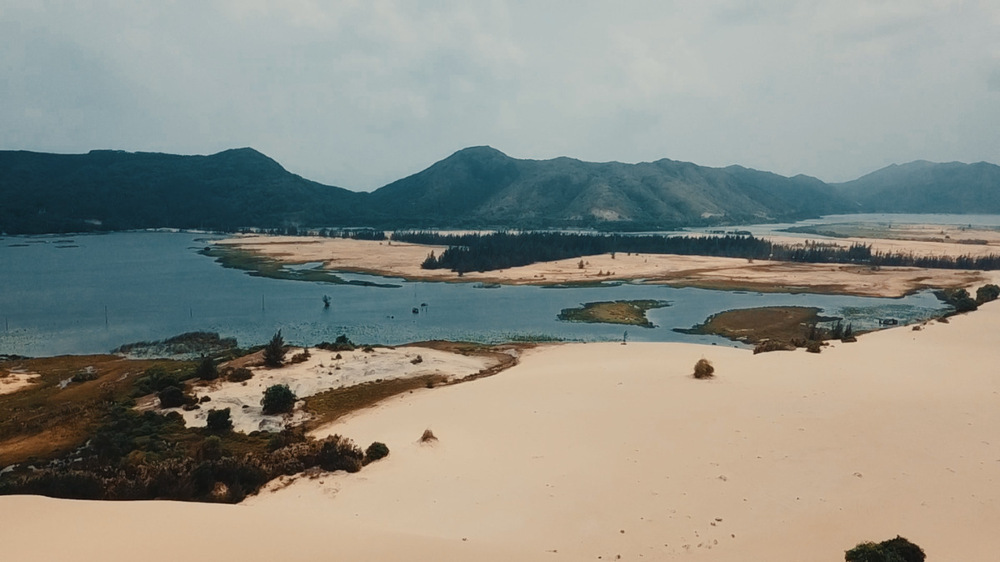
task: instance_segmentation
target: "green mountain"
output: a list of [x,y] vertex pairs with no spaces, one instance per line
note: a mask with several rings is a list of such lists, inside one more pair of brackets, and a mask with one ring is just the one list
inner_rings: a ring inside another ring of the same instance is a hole
[[845,184],[829,185],[808,176],[787,177],[737,166],[711,168],[666,159],[636,164],[585,162],[569,158],[542,160],[514,159],[488,146],[463,149],[424,170],[366,194],[316,183],[291,173],[266,156],[250,148],[228,150],[208,157],[108,151],[69,155],[0,150],[0,233],[33,233],[170,227],[211,229],[362,226],[385,228],[455,227],[508,228],[591,227],[610,229],[635,229],[795,220],[824,214],[858,212],[895,212],[1000,213],[1000,167],[990,164],[937,164],[921,162],[889,167]]
[[669,227],[699,224],[731,224],[795,219],[846,210],[848,204],[821,181],[805,176],[790,178],[735,166],[720,169],[664,159],[655,162],[635,164],[584,162],[566,157],[543,161],[514,159],[490,147],[466,148],[418,173],[385,186],[372,194],[372,198],[385,217],[418,225],[543,227],[548,226]]
[[852,204],[852,212],[932,213],[979,214],[1000,214],[1000,166],[984,162],[968,164],[958,162],[938,163],[917,161],[906,164],[889,166],[852,181],[832,186]]
[[0,150],[0,232],[31,233],[171,227],[180,228],[233,228],[244,226],[278,227],[293,224],[327,224],[350,221],[366,205],[364,194],[319,184],[289,173],[273,160],[251,148],[224,151],[210,156],[182,156],[154,153],[132,153],[117,151],[92,151],[87,154],[67,155]]

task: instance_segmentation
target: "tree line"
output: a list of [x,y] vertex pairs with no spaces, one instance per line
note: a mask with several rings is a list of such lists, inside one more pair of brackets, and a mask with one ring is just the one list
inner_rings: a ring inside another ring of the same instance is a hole
[[855,243],[848,247],[827,243],[807,242],[803,245],[778,244],[751,235],[691,236],[598,234],[554,232],[506,232],[451,234],[423,231],[397,231],[392,234],[392,240],[421,244],[448,246],[440,255],[430,254],[422,264],[423,269],[448,269],[459,273],[496,270],[542,262],[602,254],[630,253],[696,255],[809,263],[865,264],[875,267],[886,266],[903,266],[929,268],[991,270],[1000,269],[1000,255],[992,254],[981,256],[921,256],[910,253],[873,251],[870,244]]

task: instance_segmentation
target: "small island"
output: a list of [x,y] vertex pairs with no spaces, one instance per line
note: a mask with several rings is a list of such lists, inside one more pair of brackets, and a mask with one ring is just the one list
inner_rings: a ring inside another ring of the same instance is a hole
[[788,342],[806,338],[809,327],[822,322],[836,319],[819,316],[820,309],[813,307],[777,306],[730,310],[710,316],[705,322],[687,330],[675,330],[684,333],[718,335],[737,341],[754,344],[767,340],[771,341]]
[[634,325],[649,328],[656,327],[645,315],[648,310],[666,307],[670,305],[669,301],[655,300],[634,300],[630,301],[614,301],[585,303],[581,307],[563,309],[558,316],[559,320],[574,322],[600,323]]

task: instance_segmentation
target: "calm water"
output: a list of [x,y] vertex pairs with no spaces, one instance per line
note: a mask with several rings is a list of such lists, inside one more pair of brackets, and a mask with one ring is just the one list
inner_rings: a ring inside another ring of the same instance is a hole
[[[106,352],[122,344],[144,340],[156,340],[195,330],[217,332],[246,346],[263,343],[279,328],[290,343],[313,344],[346,334],[355,342],[394,344],[433,339],[497,342],[520,338],[549,337],[588,341],[621,340],[625,326],[566,323],[555,318],[560,310],[586,302],[625,299],[654,299],[670,301],[672,306],[648,312],[656,328],[627,327],[629,341],[684,341],[735,345],[718,337],[677,334],[672,328],[689,328],[716,312],[736,308],[779,305],[819,306],[829,315],[847,315],[857,329],[869,327],[879,315],[911,320],[929,317],[942,306],[929,292],[895,300],[836,296],[741,293],[627,284],[616,286],[566,289],[506,286],[494,289],[478,288],[472,284],[430,283],[345,274],[343,278],[392,283],[395,289],[267,279],[219,266],[215,261],[196,252],[208,244],[206,236],[187,233],[140,232],[74,236],[10,237],[0,238],[0,354],[46,355]],[[322,296],[330,295],[333,306],[323,309]]]

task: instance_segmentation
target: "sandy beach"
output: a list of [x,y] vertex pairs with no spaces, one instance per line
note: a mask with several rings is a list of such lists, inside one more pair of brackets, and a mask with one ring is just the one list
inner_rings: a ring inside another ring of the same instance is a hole
[[[994,429],[1000,425],[1000,348],[995,328],[1000,320],[1000,305],[994,303],[945,323],[933,322],[919,330],[904,327],[867,335],[855,344],[835,343],[818,355],[799,351],[753,355],[747,350],[687,344],[574,344],[543,346],[525,353],[519,365],[494,377],[400,396],[320,429],[317,434],[341,433],[359,442],[384,441],[392,453],[357,474],[334,473],[282,483],[236,507],[163,502],[93,503],[30,497],[0,497],[4,521],[0,533],[6,556],[13,560],[125,560],[140,552],[149,560],[175,560],[181,550],[199,558],[326,560],[646,560],[778,561],[843,560],[843,551],[864,540],[883,540],[901,534],[924,548],[930,560],[994,561],[1000,540],[993,531],[1000,523],[1000,442]],[[711,359],[718,377],[700,382],[689,376],[695,361]],[[419,435],[429,427],[440,441],[420,444]]]
[[[420,269],[420,265],[431,251],[440,254],[445,247],[320,237],[246,236],[217,242],[223,246],[233,247],[289,264],[322,263],[327,270],[368,273],[417,280],[522,284],[594,283],[615,280],[633,280],[677,286],[781,292],[813,292],[883,297],[898,297],[925,288],[961,287],[984,283],[984,274],[975,271],[892,267],[872,268],[858,265],[812,264],[716,257],[617,253],[539,263],[496,271],[467,273],[460,277],[453,271]],[[922,255],[952,255],[996,253],[997,246],[978,246],[920,241],[845,239],[828,241],[848,246],[853,242],[870,243],[882,251],[910,251]],[[773,237],[774,242],[802,243],[806,237]]]

